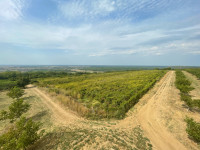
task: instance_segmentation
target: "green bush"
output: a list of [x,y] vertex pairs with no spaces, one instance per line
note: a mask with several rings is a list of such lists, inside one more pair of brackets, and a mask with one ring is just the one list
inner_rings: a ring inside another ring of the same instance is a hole
[[0,80],[0,91],[4,90],[8,90],[17,85],[16,81],[4,80]]
[[186,71],[194,75],[199,79],[200,79],[200,69],[199,68],[196,68],[192,69],[186,69]]
[[30,145],[34,144],[42,135],[44,131],[40,131],[39,133],[40,126],[40,123],[36,123],[31,120],[32,119],[27,120],[25,117],[21,117],[19,121],[5,133],[0,136],[0,149],[5,150],[18,150],[25,149]]
[[7,94],[8,96],[14,99],[16,98],[17,99],[23,96],[24,94],[24,90],[20,88],[15,86],[16,87],[11,88],[9,92]]
[[1,111],[0,116],[0,120],[3,120],[10,119],[10,122],[12,122],[16,120],[16,119],[21,117],[21,115],[29,110],[30,106],[28,103],[24,103],[24,100],[22,99],[16,99],[18,100],[14,100],[9,107],[9,111],[4,111],[6,110]]
[[200,141],[200,123],[195,122],[192,118],[188,118],[188,116],[185,120],[187,124],[187,128],[186,131],[191,139],[195,140],[194,141],[199,143]]
[[194,89],[191,87],[191,83],[185,76],[182,71],[178,70],[177,72],[176,70],[176,80],[175,84],[178,89],[180,90],[181,100],[185,102],[189,108],[192,108],[194,105],[193,101],[190,95],[189,94],[190,91]]

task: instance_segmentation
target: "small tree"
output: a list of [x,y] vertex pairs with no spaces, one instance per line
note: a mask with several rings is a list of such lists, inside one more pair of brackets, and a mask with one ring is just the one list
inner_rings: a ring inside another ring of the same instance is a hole
[[15,86],[16,87],[14,87],[9,91],[7,95],[12,98],[15,99],[16,98],[17,99],[23,96],[24,94],[24,90],[20,88]]
[[16,119],[21,117],[21,115],[29,110],[30,106],[28,103],[24,103],[24,100],[22,99],[17,99],[19,100],[14,100],[12,104],[9,107],[9,111],[4,111],[6,110],[1,111],[0,116],[0,120],[3,120],[10,119],[10,122],[12,122],[16,120]]
[[25,113],[29,110],[30,106],[30,104],[26,103],[24,103],[24,99],[18,99],[23,96],[24,92],[23,90],[17,87],[13,87],[8,94],[11,98],[15,99],[11,104],[8,111],[4,110],[0,112],[0,121],[3,120],[9,119],[12,124],[16,119],[20,118],[21,119],[16,122],[16,124],[12,125],[8,131],[3,134],[0,135],[0,149],[7,150],[18,150],[25,149],[39,139],[42,135],[44,131],[39,132],[40,127],[40,123],[33,122],[32,119],[26,119],[25,117],[21,117],[23,113]]
[[19,87],[26,88],[24,87],[30,83],[30,79],[26,77],[23,77],[18,80],[17,79],[17,84]]
[[32,119],[27,120],[25,117],[21,117],[19,121],[17,122],[16,122],[15,126],[11,127],[7,132],[0,136],[0,149],[9,150],[18,150],[25,149],[30,145],[37,141],[43,135],[44,131],[45,130],[43,130],[39,132],[40,126],[41,125],[40,123],[36,123],[31,120]]

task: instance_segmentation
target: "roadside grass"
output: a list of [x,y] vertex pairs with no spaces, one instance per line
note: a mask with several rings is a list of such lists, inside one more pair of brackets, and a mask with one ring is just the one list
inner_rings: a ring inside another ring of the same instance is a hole
[[[0,92],[0,111],[4,109],[7,110],[9,105],[12,103],[13,99],[8,97],[6,94],[8,93],[4,91],[5,92]],[[8,124],[10,124],[8,120],[3,120],[2,122],[1,120],[0,127],[0,133],[4,131],[6,129],[7,129]]]
[[[34,119],[32,120],[35,121],[40,121],[42,124],[42,129],[44,129],[48,131],[50,131],[53,125],[50,119],[51,117],[50,111],[43,105],[40,104],[42,103],[40,99],[41,98],[35,97],[37,96],[32,96],[31,93],[28,92],[27,94],[27,91],[24,97],[25,101],[27,102],[32,106],[28,112],[26,113],[25,114],[26,117]],[[13,99],[9,98],[6,94],[8,93],[5,91],[4,92],[0,92],[0,111],[3,110],[7,110],[9,105],[12,103]],[[1,121],[0,126],[0,133],[4,130],[9,126],[9,121],[5,120],[6,121]]]

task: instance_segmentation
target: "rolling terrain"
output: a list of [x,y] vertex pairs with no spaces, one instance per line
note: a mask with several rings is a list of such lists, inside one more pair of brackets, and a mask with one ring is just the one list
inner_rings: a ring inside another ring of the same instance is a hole
[[[200,122],[199,116],[198,112],[188,110],[183,101],[180,100],[179,92],[176,88],[174,83],[175,81],[175,71],[169,71],[161,80],[156,83],[152,89],[147,92],[139,101],[136,105],[127,112],[125,118],[121,120],[111,119],[93,120],[89,120],[80,116],[79,114],[66,107],[57,100],[56,97],[51,95],[46,91],[33,85],[29,85],[26,90],[26,99],[32,104],[32,108],[26,115],[43,123],[43,127],[47,133],[44,137],[28,149],[108,149],[136,149],[174,150],[196,150],[200,149],[196,143],[189,139],[187,133],[185,132],[186,124],[184,120],[186,116],[193,117],[196,121]],[[198,91],[199,81],[192,75],[186,72],[184,72],[191,81],[195,89],[191,92]],[[5,99],[8,99],[4,91],[1,95],[2,106],[0,108],[6,107],[11,100],[5,102]],[[1,127],[3,127],[2,123]]]

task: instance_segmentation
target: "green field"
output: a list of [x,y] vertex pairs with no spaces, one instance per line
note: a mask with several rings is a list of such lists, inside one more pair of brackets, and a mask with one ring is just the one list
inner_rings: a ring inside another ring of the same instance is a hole
[[198,68],[194,69],[186,69],[186,71],[194,75],[199,79],[200,79],[200,69],[196,69]]
[[58,94],[61,93],[65,95],[71,97],[80,104],[84,106],[89,109],[89,110],[86,116],[91,117],[96,117],[119,118],[123,118],[128,110],[137,103],[140,98],[166,73],[166,71],[156,70],[149,70],[147,71],[135,71],[115,72],[107,73],[91,74],[87,74],[72,76],[68,76],[60,78],[44,78],[38,79],[38,85],[44,87],[49,87],[50,91],[54,91]]
[[12,87],[16,86],[16,81],[4,80],[0,80],[0,92],[2,90],[6,90],[11,88]]

